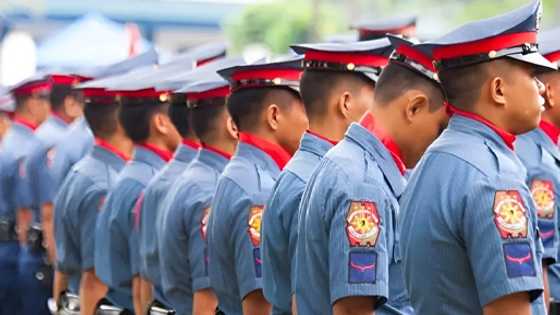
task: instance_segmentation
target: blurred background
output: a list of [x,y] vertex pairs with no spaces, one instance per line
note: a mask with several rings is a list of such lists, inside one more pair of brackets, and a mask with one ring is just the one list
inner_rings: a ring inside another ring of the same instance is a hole
[[[285,53],[290,43],[325,40],[342,41],[355,39],[357,35],[350,27],[353,23],[389,17],[418,14],[418,37],[427,39],[441,34],[466,21],[490,16],[525,4],[530,0],[286,0],[282,1],[270,0],[0,0],[0,85],[10,85],[41,69],[69,69],[86,66],[90,67],[111,64],[153,48],[157,50],[162,63],[177,54],[199,45],[207,43],[228,42],[229,53],[242,55],[249,60],[264,56]],[[546,29],[560,23],[560,0],[544,0],[545,11],[543,24]]]

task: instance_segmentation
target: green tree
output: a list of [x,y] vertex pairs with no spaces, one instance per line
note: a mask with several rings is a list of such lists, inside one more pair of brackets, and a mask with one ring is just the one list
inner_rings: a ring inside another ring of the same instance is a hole
[[250,5],[238,16],[226,23],[225,29],[234,49],[238,51],[248,45],[256,43],[264,44],[274,53],[286,53],[290,44],[312,41],[325,34],[330,34],[346,28],[347,23],[332,4],[320,4],[320,1],[294,0],[287,1],[273,1],[262,4]]

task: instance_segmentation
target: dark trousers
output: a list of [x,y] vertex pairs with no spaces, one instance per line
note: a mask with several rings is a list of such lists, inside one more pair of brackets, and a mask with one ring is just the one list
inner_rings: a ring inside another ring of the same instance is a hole
[[21,310],[21,301],[19,297],[19,288],[17,287],[18,281],[18,270],[19,246],[18,241],[1,241],[0,246],[0,315],[23,314]]
[[47,304],[47,302],[52,292],[52,269],[46,265],[45,258],[46,253],[43,251],[32,251],[28,246],[23,246],[21,249],[19,263],[19,274],[20,294],[22,302],[22,314],[29,315],[50,315]]

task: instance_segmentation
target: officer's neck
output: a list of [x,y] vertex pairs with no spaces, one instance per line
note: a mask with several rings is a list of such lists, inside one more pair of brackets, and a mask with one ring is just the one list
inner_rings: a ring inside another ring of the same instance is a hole
[[27,110],[25,109],[21,109],[23,110],[17,111],[15,112],[14,116],[14,120],[20,120],[28,122],[36,126],[40,125],[42,122],[37,117]]
[[560,115],[557,114],[555,115],[551,113],[551,110],[546,110],[542,115],[542,120],[543,120],[552,124],[557,128],[560,128],[560,117],[555,117]]
[[132,141],[127,137],[123,130],[116,132],[107,138],[101,137],[104,140],[109,144],[114,147],[125,155],[129,157],[132,155],[134,145]]
[[322,136],[328,139],[335,141],[339,141],[343,138],[346,131],[350,123],[345,119],[341,119],[337,117],[332,117],[336,115],[325,115],[328,117],[320,118],[309,117],[309,130]]
[[281,146],[280,142],[273,131],[272,131],[268,128],[255,128],[251,130],[240,131],[247,134],[248,134],[276,145]]

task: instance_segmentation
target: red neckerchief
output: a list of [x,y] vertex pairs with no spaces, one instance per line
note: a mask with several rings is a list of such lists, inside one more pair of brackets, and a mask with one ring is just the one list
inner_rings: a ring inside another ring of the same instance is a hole
[[50,114],[60,120],[66,124],[70,124],[72,121],[68,119],[65,119],[61,114],[54,112]]
[[281,170],[283,169],[290,159],[291,155],[284,149],[280,146],[258,137],[249,133],[239,132],[239,140],[244,143],[249,144],[263,151],[273,159]]
[[182,144],[191,148],[195,150],[197,150],[201,148],[201,144],[193,140],[185,138],[183,138],[182,143]]
[[551,123],[547,121],[543,120],[541,120],[539,127],[552,141],[555,144],[557,144],[560,136],[560,128],[557,127]]
[[112,153],[116,155],[125,161],[127,161],[131,158],[125,154],[109,143],[106,140],[96,137],[95,140],[96,145],[107,150]]
[[232,156],[233,155],[226,152],[215,147],[209,145],[205,143],[202,143],[202,148],[215,153],[227,159],[228,160],[230,160]]
[[37,129],[38,125],[26,119],[21,117],[15,116],[13,120],[14,123],[18,123],[34,131]]
[[157,147],[152,144],[146,143],[142,143],[137,145],[152,152],[157,155],[163,160],[166,162],[168,162],[172,159],[173,155],[174,154],[170,151],[163,149],[161,149]]
[[310,130],[307,130],[308,133],[319,138],[324,140],[334,145],[338,144],[339,141],[335,141],[327,138],[323,136],[318,133],[314,132]]
[[445,102],[446,109],[449,115],[451,116],[455,114],[468,118],[469,118],[482,123],[487,126],[495,132],[504,142],[511,150],[514,150],[514,143],[516,139],[516,136],[501,129],[491,122],[485,118],[481,116],[474,113],[464,111],[458,108],[447,102]]
[[376,125],[374,116],[369,112],[362,117],[360,123],[363,127],[367,129],[375,136],[379,139],[389,152],[401,174],[404,175],[406,171],[406,166],[403,161],[401,152],[396,142],[392,139],[382,130]]

